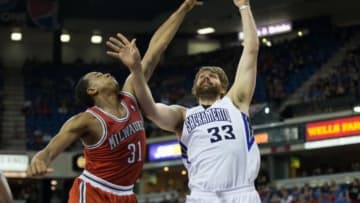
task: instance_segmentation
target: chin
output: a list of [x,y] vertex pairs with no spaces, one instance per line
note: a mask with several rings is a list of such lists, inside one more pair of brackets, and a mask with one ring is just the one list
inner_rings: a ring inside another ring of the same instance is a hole
[[220,94],[220,92],[216,91],[199,91],[201,92],[197,92],[196,97],[201,98],[213,99],[218,97]]

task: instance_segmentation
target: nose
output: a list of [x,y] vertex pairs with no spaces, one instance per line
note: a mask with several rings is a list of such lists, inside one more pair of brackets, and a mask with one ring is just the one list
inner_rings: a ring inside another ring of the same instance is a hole
[[203,79],[206,80],[210,80],[210,76],[209,75],[205,75]]

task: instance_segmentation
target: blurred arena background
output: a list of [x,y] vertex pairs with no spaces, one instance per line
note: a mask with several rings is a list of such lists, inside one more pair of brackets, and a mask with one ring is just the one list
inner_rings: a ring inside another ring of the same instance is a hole
[[[358,0],[252,0],[251,4],[258,27],[261,43],[257,82],[251,113],[251,119],[261,151],[262,166],[256,185],[264,202],[329,203],[360,202],[360,132],[360,5]],[[125,1],[115,1],[85,0],[79,1],[61,0],[0,0],[0,117],[1,121],[0,138],[0,168],[8,178],[16,202],[66,202],[73,178],[80,174],[85,161],[82,156],[82,148],[80,143],[75,144],[57,158],[52,165],[55,171],[43,178],[27,178],[25,172],[29,161],[34,152],[44,147],[59,129],[64,121],[76,113],[85,110],[74,103],[74,85],[81,75],[92,70],[111,72],[121,82],[129,72],[118,62],[105,55],[104,40],[119,31],[136,38],[143,54],[154,30],[183,1],[179,0]],[[166,52],[150,83],[155,99],[167,103],[177,103],[189,106],[194,105],[194,98],[184,96],[191,92],[193,76],[199,66],[212,64],[223,67],[232,80],[240,51],[242,35],[238,13],[231,0],[205,0],[203,5],[193,10]],[[148,150],[146,164],[135,190],[140,202],[182,202],[187,192],[187,175],[180,159],[181,153],[175,136],[159,129],[147,121]],[[208,34],[201,32],[201,28],[207,28]]]

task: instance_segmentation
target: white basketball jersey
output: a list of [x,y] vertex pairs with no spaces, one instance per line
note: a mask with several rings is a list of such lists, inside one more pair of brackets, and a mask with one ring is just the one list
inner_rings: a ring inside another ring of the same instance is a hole
[[189,187],[191,190],[215,192],[231,190],[251,185],[253,185],[258,173],[260,165],[260,155],[258,147],[254,139],[254,135],[246,115],[236,108],[230,98],[226,96],[220,100],[216,101],[213,105],[206,109],[200,105],[187,110],[182,132],[181,145],[183,161],[188,171],[189,181]]

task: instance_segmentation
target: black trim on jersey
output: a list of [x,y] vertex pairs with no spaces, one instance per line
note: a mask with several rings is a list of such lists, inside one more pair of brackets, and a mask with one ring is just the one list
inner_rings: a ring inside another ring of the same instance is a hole
[[201,105],[204,109],[207,109],[212,106],[210,105]]

